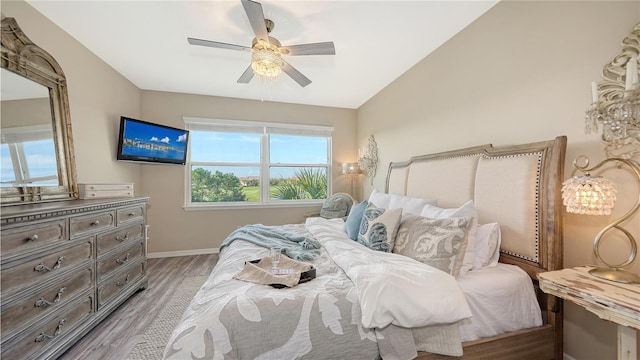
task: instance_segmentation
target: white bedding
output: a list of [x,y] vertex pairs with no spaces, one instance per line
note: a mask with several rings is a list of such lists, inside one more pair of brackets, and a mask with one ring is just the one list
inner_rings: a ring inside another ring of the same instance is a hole
[[[505,265],[471,272],[457,280],[451,275],[400,255],[373,251],[349,239],[344,232],[342,221],[312,218],[304,225],[281,226],[291,231],[316,237],[323,245],[313,263],[317,269],[317,278],[289,289],[274,289],[268,286],[235,280],[233,276],[243,269],[245,261],[262,258],[269,250],[247,241],[235,240],[221,251],[218,263],[207,281],[196,295],[171,336],[164,353],[165,359],[206,358],[254,358],[271,359],[294,358],[361,358],[412,359],[421,351],[454,356],[462,356],[461,333],[469,340],[540,324],[540,314],[528,276],[518,268]],[[525,301],[525,306],[518,305],[514,295],[531,294],[532,303]],[[515,283],[516,290],[506,290],[502,284],[506,282]],[[465,330],[459,329],[466,320]],[[472,314],[475,318],[463,320]]]
[[[415,273],[399,273],[398,270],[415,261],[401,255],[379,252],[367,249],[348,239],[342,229],[343,223],[339,220],[334,222],[320,218],[309,218],[306,227],[325,247],[333,259],[354,281],[359,291],[360,302],[362,307],[363,325],[368,328],[376,327],[381,328],[391,323],[398,326],[414,328],[444,322],[442,318],[455,319],[463,319],[469,317],[467,312],[470,308],[472,317],[460,322],[461,341],[469,341],[542,325],[541,311],[535,295],[531,279],[520,267],[500,263],[496,266],[477,269],[457,278],[457,285],[454,277],[416,261],[417,270],[422,272],[429,282],[419,280]],[[437,305],[439,310],[438,314],[424,314],[425,309],[416,302],[410,302],[407,297],[399,300],[398,293],[412,294],[409,298],[420,299]],[[385,281],[371,282],[369,280],[382,276],[389,276],[387,286],[380,287]],[[459,288],[466,299],[466,304],[460,303]],[[433,278],[433,272],[441,275]],[[394,262],[399,262],[398,267],[394,267]],[[358,286],[358,278],[363,279]],[[429,290],[438,288],[437,292]]]
[[[412,266],[410,260],[407,271],[400,263],[386,267],[373,261],[380,253],[372,255],[370,250],[351,240],[331,240],[324,237],[326,245],[319,249],[319,256],[311,261],[317,269],[317,278],[288,289],[274,289],[268,286],[238,280],[233,277],[244,268],[244,262],[266,256],[269,250],[245,240],[235,240],[221,250],[218,262],[209,278],[195,296],[180,322],[174,330],[165,349],[164,358],[178,360],[196,358],[219,359],[316,359],[320,358],[373,359],[379,356],[385,359],[414,359],[419,351],[426,351],[445,355],[460,356],[463,352],[459,332],[459,319],[471,316],[464,297],[453,276],[419,263]],[[421,315],[411,320],[403,305],[408,303],[410,296],[404,296],[393,287],[387,286],[385,280],[404,274],[409,284],[413,275],[427,283],[431,281],[423,273],[433,274],[435,281],[430,289],[423,285],[409,291],[423,290],[417,299],[440,297],[435,306],[423,301],[413,301],[412,309],[425,308],[414,313]],[[450,303],[443,305],[442,297],[431,294],[440,286],[455,287]],[[346,239],[341,219],[334,222],[322,218],[327,233],[338,232]],[[281,229],[311,237],[311,229],[300,224],[280,226]],[[391,324],[382,328],[369,328],[362,325],[364,311],[370,314],[370,322]],[[439,310],[452,311],[458,314],[438,325]],[[397,316],[397,323],[435,324],[416,328],[395,326]],[[355,267],[368,274],[354,282],[347,273],[356,278]],[[405,263],[407,259],[395,254],[386,254]],[[345,270],[332,260],[340,257]],[[379,313],[373,307],[380,306],[388,310]],[[352,268],[349,264],[349,255],[353,255]]]
[[512,331],[534,327],[542,325],[541,311],[535,296],[531,279],[523,270],[516,266],[499,263],[496,267],[486,267],[472,271],[458,278],[458,282],[464,293],[473,316],[461,323],[460,330],[462,341],[471,341]]
[[454,277],[440,270],[401,255],[371,250],[349,239],[344,230],[344,222],[338,218],[333,221],[321,218],[309,218],[306,222],[307,229],[323,246],[337,265],[346,273],[356,286],[362,313],[362,325],[367,328],[383,328],[391,324],[407,328],[414,328],[432,325],[454,323],[470,317],[471,313],[461,290]]

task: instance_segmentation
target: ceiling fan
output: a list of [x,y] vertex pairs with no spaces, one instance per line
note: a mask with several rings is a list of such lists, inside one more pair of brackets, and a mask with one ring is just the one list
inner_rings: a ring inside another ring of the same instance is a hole
[[255,74],[262,78],[269,80],[275,79],[282,71],[303,87],[311,83],[309,79],[283,59],[283,55],[291,56],[310,55],[335,55],[335,48],[333,42],[325,42],[284,46],[274,37],[268,36],[275,26],[272,20],[265,19],[261,3],[249,0],[241,0],[251,26],[255,35],[251,47],[193,38],[188,38],[189,44],[202,46],[252,52],[252,62],[236,82],[241,83],[249,83]]

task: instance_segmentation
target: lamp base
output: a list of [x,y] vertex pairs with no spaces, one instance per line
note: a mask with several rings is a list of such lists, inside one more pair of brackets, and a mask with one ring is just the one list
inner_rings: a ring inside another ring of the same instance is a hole
[[624,270],[613,268],[600,268],[594,268],[588,271],[593,276],[608,280],[622,283],[631,284],[640,283],[640,276],[636,274]]

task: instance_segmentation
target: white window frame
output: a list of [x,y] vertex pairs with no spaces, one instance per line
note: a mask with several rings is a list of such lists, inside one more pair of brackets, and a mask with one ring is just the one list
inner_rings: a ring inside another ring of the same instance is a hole
[[[294,207],[306,207],[312,205],[322,204],[325,199],[291,200],[270,200],[269,187],[262,184],[269,184],[270,178],[269,168],[274,165],[289,167],[305,167],[316,165],[327,169],[327,194],[331,194],[332,184],[332,138],[333,126],[248,121],[187,117],[183,117],[186,130],[231,132],[238,133],[244,132],[249,133],[260,134],[260,162],[253,165],[260,167],[260,181],[261,201],[255,202],[225,202],[191,203],[191,170],[193,165],[214,166],[247,166],[253,164],[247,163],[192,162],[190,152],[191,144],[190,140],[185,170],[184,203],[183,209],[188,210],[199,210],[243,208]],[[327,164],[270,164],[269,134],[273,134],[327,137]]]
[[16,127],[3,129],[0,139],[0,143],[7,145],[13,167],[15,180],[9,181],[3,181],[3,184],[10,184],[14,186],[23,186],[47,180],[58,180],[58,174],[56,173],[47,176],[31,177],[23,144],[26,142],[51,139],[53,142],[53,131],[51,125],[32,125],[28,126]]

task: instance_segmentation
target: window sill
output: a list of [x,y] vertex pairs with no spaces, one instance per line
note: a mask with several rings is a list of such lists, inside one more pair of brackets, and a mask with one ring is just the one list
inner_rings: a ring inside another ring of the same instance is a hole
[[318,201],[292,202],[264,203],[225,203],[189,205],[184,205],[183,208],[185,211],[218,210],[226,210],[233,209],[237,210],[242,209],[258,209],[281,208],[296,208],[321,207],[324,201],[323,199]]

